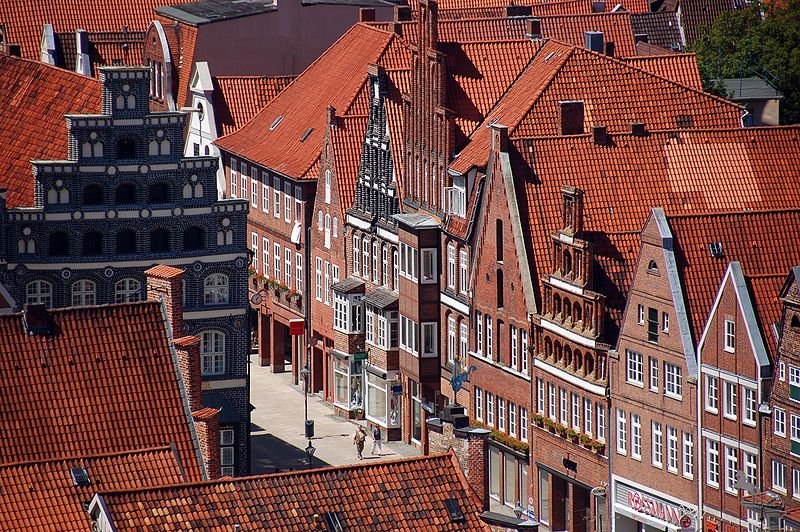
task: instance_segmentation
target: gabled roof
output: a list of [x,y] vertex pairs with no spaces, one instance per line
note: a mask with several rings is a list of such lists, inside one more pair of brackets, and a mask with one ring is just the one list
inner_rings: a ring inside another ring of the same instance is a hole
[[785,275],[768,275],[760,275],[746,276],[747,281],[753,302],[756,314],[768,351],[774,358],[777,353],[778,341],[775,328],[780,322],[782,311],[782,305],[778,296],[786,277]]
[[645,12],[633,14],[631,16],[632,27],[636,35],[646,35],[648,43],[665,49],[671,51],[683,50],[685,48],[677,14],[675,11],[661,11],[656,13]]
[[[99,77],[98,67],[111,66],[117,61],[126,66],[137,66],[141,64],[144,47],[144,32],[106,31],[108,32],[88,33],[89,53],[89,59],[91,67],[91,75]],[[74,70],[76,65],[77,49],[76,36],[75,31],[55,34],[56,43],[59,48],[60,58],[57,65],[68,70]]]
[[[22,57],[29,59],[38,60],[40,56],[40,42],[42,38],[44,24],[52,24],[56,33],[73,32],[77,29],[84,29],[90,32],[118,32],[126,28],[130,31],[145,31],[149,23],[154,17],[154,8],[164,4],[165,0],[26,0],[0,2],[0,22],[6,26],[7,42],[21,44]],[[169,0],[170,4],[190,3],[196,0]]]
[[[589,14],[593,13],[594,0],[555,0],[557,1],[537,2],[530,1],[526,7],[524,2],[516,2],[511,11],[512,16],[531,16],[536,17],[552,15],[568,15]],[[500,5],[483,6],[483,2],[477,2],[465,7],[451,8],[442,8],[442,1],[438,13],[440,20],[464,19],[503,17],[509,16],[509,2],[505,2]],[[621,2],[609,1],[605,2],[605,12],[610,12],[619,4],[623,6],[624,10],[633,13],[644,13],[649,11],[649,2],[645,0],[627,0]]]
[[213,76],[212,80],[214,88],[214,110],[220,135],[227,135],[234,132],[245,124],[271,101],[297,77],[295,76]]
[[[659,76],[613,58],[554,41],[547,41],[537,52],[524,71],[509,90],[489,113],[450,166],[450,171],[463,174],[473,167],[484,168],[488,159],[491,136],[487,126],[494,122],[508,126],[510,138],[560,135],[560,101],[581,99],[584,103],[584,131],[590,132],[593,126],[604,126],[611,132],[630,131],[630,123],[643,122],[650,131],[676,128],[676,117],[680,115],[692,116],[692,127],[734,127],[739,126],[742,108],[735,104]],[[605,81],[601,84],[597,83],[598,78]]]
[[21,313],[0,316],[0,414],[0,463],[4,463],[121,452],[139,448],[174,444],[189,480],[202,480],[201,460],[185,394],[179,384],[179,374],[160,305],[157,301],[126,304],[50,310],[54,333],[48,336],[27,334]]
[[[238,479],[188,484],[141,490],[100,493],[93,503],[93,512],[102,501],[113,525],[120,531],[140,528],[181,528],[185,526],[207,530],[232,530],[236,524],[243,529],[310,530],[326,526],[323,515],[329,512],[336,512],[344,530],[420,530],[425,529],[448,530],[487,530],[479,518],[480,504],[468,485],[453,453],[369,464],[360,464]],[[455,499],[465,518],[460,522],[453,522],[445,505],[446,499]],[[314,515],[319,515],[319,524],[315,525]]]
[[[729,263],[733,261],[739,262],[744,275],[748,276],[759,314],[767,322],[762,322],[762,331],[766,340],[772,333],[768,326],[780,313],[777,298],[781,283],[792,266],[800,261],[800,240],[791,228],[800,227],[800,210],[773,211],[667,216],[674,236],[677,262],[681,275],[695,341],[699,340],[702,331]],[[716,258],[711,255],[709,245],[713,243],[721,243],[724,257]]]
[[692,45],[711,27],[713,23],[721,14],[735,10],[737,5],[745,4],[737,0],[678,0],[680,12],[680,21],[684,32],[687,48]]
[[[639,249],[639,233],[653,205],[663,205],[667,215],[800,208],[800,126],[719,130],[688,130],[652,133],[644,137],[622,134],[612,135],[609,145],[595,145],[590,135],[511,140],[509,148],[515,179],[524,190],[517,195],[525,224],[533,273],[550,267],[550,235],[557,230],[561,221],[561,186],[568,184],[584,190],[584,238],[593,242],[599,283],[595,290],[605,292],[613,323],[618,324],[632,278]],[[716,286],[704,290],[696,297],[687,293],[687,299],[713,300]],[[697,314],[690,304],[690,315],[707,316],[708,306]],[[757,242],[766,237],[757,232],[752,239]],[[704,242],[703,252],[708,253],[708,242]],[[763,249],[773,249],[768,242]]]
[[364,140],[365,131],[367,127],[368,117],[360,115],[337,118],[336,124],[332,129],[332,136],[331,140],[333,145],[335,161],[336,179],[339,191],[340,208],[344,214],[352,207],[355,197],[355,190]]
[[[101,86],[98,80],[38,62],[0,54],[0,147],[0,188],[8,188],[7,207],[34,206],[34,181],[31,160],[62,160],[68,157],[68,139],[65,114],[95,114],[101,111]],[[6,5],[0,1],[0,11]]]
[[366,85],[368,64],[380,64],[389,70],[408,67],[410,57],[406,44],[394,34],[360,23],[355,25],[313,63],[292,83],[251,120],[237,131],[216,141],[221,149],[290,177],[315,179],[325,126],[327,106],[332,105],[340,115],[365,114],[368,99]]
[[[180,483],[186,480],[182,473],[180,461],[173,448],[169,445],[160,447],[93,456],[61,458],[39,461],[0,465],[0,521],[5,529],[22,530],[33,526],[42,530],[88,530],[91,526],[89,515],[84,505],[89,503],[97,491],[114,490],[129,490],[160,485]],[[71,472],[72,468],[82,468],[88,475],[89,485],[75,485]]]
[[622,61],[632,66],[686,86],[699,91],[703,91],[702,82],[697,61],[697,56],[694,54],[670,54],[668,55],[662,55],[640,56],[625,58]]

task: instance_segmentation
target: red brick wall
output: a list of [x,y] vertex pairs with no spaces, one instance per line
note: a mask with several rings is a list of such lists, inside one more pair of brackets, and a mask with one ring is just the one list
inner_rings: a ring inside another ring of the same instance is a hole
[[192,414],[200,446],[201,453],[208,473],[209,479],[214,479],[220,477],[220,443],[219,420],[220,410],[206,408]]
[[193,336],[185,336],[175,340],[176,351],[179,361],[180,369],[186,392],[191,413],[203,407],[202,406],[201,394],[202,388],[200,350],[200,338]]
[[145,272],[147,276],[147,294],[148,300],[164,302],[167,318],[171,326],[173,338],[180,338],[183,334],[183,313],[182,302],[183,298],[182,281],[183,270],[166,266],[158,266]]

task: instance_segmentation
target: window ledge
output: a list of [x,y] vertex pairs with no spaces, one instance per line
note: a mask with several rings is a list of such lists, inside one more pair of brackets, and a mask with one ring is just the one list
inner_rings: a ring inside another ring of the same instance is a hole
[[626,383],[633,386],[643,389],[644,389],[644,383],[643,381],[641,382],[626,380]]
[[742,424],[749,427],[754,428],[756,427],[756,421],[744,420],[743,419]]
[[723,416],[724,418],[732,421],[736,421],[737,420],[737,416],[736,415],[724,414]]
[[716,408],[712,408],[706,407],[705,410],[705,412],[715,415],[717,415],[719,414],[719,410]]
[[663,394],[667,397],[677,401],[682,401],[682,395],[673,394],[668,392],[666,392]]
[[722,350],[728,353],[735,353],[735,348],[726,347]]

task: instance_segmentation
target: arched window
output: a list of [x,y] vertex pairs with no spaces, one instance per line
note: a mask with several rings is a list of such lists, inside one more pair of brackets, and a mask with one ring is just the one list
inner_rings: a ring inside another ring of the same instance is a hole
[[95,231],[91,231],[83,234],[82,249],[82,255],[88,256],[93,255],[98,255],[103,253],[103,237],[101,233]]
[[48,308],[52,307],[53,289],[52,284],[43,280],[36,280],[26,284],[26,304],[43,304]]
[[104,198],[103,199],[104,194],[103,187],[98,184],[89,184],[84,188],[83,193],[83,205],[99,205],[103,204]]
[[572,307],[571,304],[570,300],[568,298],[564,298],[563,303],[563,309],[564,319],[566,320],[571,318]]
[[560,296],[556,294],[553,298],[553,316],[557,315],[561,313],[561,300]]
[[153,230],[150,234],[150,250],[154,252],[159,252],[170,251],[171,247],[170,242],[170,235],[168,230],[161,228]]
[[200,350],[201,354],[201,367],[203,375],[216,375],[223,374],[225,370],[225,334],[219,331],[205,331],[200,334],[201,342]]
[[497,283],[497,308],[504,308],[504,285],[503,270],[497,270],[497,274],[496,279]]
[[170,196],[169,185],[165,183],[154,183],[149,187],[148,202],[152,204],[163,203],[169,202]]
[[219,273],[215,273],[206,277],[204,281],[204,304],[209,305],[227,304],[229,301],[229,279],[227,275]]
[[331,200],[331,173],[329,169],[325,171],[325,180],[324,184],[325,188],[324,192],[325,196],[324,196],[326,204],[330,204]]
[[326,248],[330,248],[331,242],[331,218],[330,214],[326,214],[324,220],[324,245]]
[[132,204],[136,203],[136,187],[132,184],[126,183],[118,186],[115,191],[115,204],[120,205]]
[[794,315],[791,320],[790,324],[791,328],[796,329],[800,329],[800,317],[799,319],[797,315]]
[[198,227],[190,227],[183,232],[183,250],[198,250],[204,248],[204,230]]
[[141,297],[141,285],[138,280],[131,278],[127,278],[119,280],[115,284],[115,303],[133,302],[140,301]]
[[573,307],[573,320],[574,322],[578,322],[582,320],[582,311],[579,302],[575,302],[575,303]]
[[553,347],[551,339],[548,337],[549,338],[545,338],[544,344],[545,348],[545,358],[549,359],[553,354]]
[[48,252],[49,256],[65,256],[69,254],[69,246],[70,242],[69,235],[66,233],[61,231],[57,231],[50,234],[49,241]]
[[135,140],[131,138],[123,138],[118,140],[117,145],[117,158],[122,159],[133,159],[137,158],[137,148]]
[[496,250],[496,259],[499,263],[503,261],[503,225],[501,220],[497,219],[496,222],[496,236],[495,240]]
[[566,275],[572,272],[572,258],[570,252],[567,250],[565,250],[563,256],[563,273]]
[[560,343],[561,342],[555,341],[554,344],[554,360],[556,363],[561,361],[562,355],[562,347]]
[[338,237],[338,219],[339,218],[335,217],[333,218],[332,229],[333,237],[336,238]]
[[569,367],[572,365],[573,359],[573,354],[571,349],[568,345],[563,348],[564,358],[564,362],[565,366]]
[[72,284],[71,291],[71,305],[75,307],[93,305],[95,304],[95,291],[96,287],[95,283],[89,280],[80,280]]
[[318,224],[318,230],[321,231],[323,230],[323,225],[324,215],[323,213],[320,209],[318,212],[317,226]]
[[119,254],[136,253],[136,233],[132,230],[123,230],[116,234],[116,252]]
[[136,99],[134,95],[131,94],[127,96],[127,108],[130,109],[135,109],[136,105]]

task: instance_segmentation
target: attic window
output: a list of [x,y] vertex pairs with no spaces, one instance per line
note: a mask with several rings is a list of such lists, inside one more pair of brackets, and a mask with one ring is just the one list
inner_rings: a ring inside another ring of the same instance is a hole
[[546,63],[556,54],[554,53],[556,52],[552,51],[545,57],[544,62]]
[[88,473],[85,468],[81,467],[72,467],[70,471],[74,485],[82,487],[88,486],[92,483],[89,478]]
[[273,122],[270,127],[270,131],[274,130],[281,122],[282,121],[284,117],[283,115],[279,115]]
[[713,242],[709,244],[710,253],[713,258],[720,258],[724,257],[723,246],[721,242]]
[[302,135],[300,138],[300,142],[304,142],[311,133],[313,131],[313,127],[309,127]]
[[461,522],[465,521],[464,515],[459,505],[457,500],[453,498],[449,498],[444,501],[444,503],[450,517],[451,522]]
[[323,514],[323,518],[330,532],[343,532],[344,528],[337,512],[326,512]]
[[654,260],[651,260],[648,265],[648,273],[657,274],[658,274],[658,266]]

